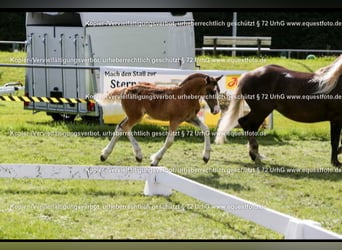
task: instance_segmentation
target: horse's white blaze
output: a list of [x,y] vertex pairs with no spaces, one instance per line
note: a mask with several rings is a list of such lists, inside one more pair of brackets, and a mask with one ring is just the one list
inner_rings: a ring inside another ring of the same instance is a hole
[[218,114],[221,110],[219,105],[215,105],[214,108],[213,112],[214,114]]

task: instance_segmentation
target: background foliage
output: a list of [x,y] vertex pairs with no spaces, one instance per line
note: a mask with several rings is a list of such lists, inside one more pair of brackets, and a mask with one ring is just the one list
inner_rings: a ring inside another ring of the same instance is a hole
[[[341,26],[325,27],[327,26],[309,27],[302,27],[304,26],[293,27],[277,25],[272,25],[259,27],[242,25],[238,27],[237,35],[242,36],[272,36],[272,48],[289,49],[287,48],[298,49],[302,48],[309,49],[341,49],[342,34],[341,30]],[[294,22],[299,21],[312,22],[329,21],[334,22],[338,21],[342,22],[342,12],[321,11],[319,12],[304,12],[300,11],[296,12],[288,12],[268,11],[264,12],[254,11],[238,11],[238,21],[248,21],[253,22],[260,21],[276,21]],[[25,40],[25,12],[4,12],[0,17],[0,40]],[[225,26],[195,26],[195,31],[196,47],[202,47],[204,35],[225,35],[230,36],[233,28]],[[233,11],[229,12],[193,12],[194,21],[218,21],[231,22],[233,17]],[[0,49],[10,49],[11,46],[1,45]]]
[[[294,22],[318,22],[322,21],[329,22],[327,21],[334,22],[338,21],[342,22],[342,12],[326,12],[322,11],[318,12],[276,12],[272,11],[264,12],[245,12],[241,11],[237,13],[238,21],[246,21],[255,22],[268,21],[270,25],[273,20],[273,25],[257,27],[255,26],[241,26],[237,28],[237,36],[272,36],[272,48],[285,49],[289,48],[296,49],[341,49],[341,42],[342,38],[341,27],[328,27],[324,26],[314,27],[302,27],[304,26],[293,27],[277,25],[277,21]],[[223,35],[230,36],[232,33],[232,28],[224,27],[195,27],[196,41],[196,47],[202,46],[203,35]],[[233,18],[233,12],[210,12],[206,13],[198,12],[194,12],[194,18],[196,21],[215,20],[222,20],[231,22]]]

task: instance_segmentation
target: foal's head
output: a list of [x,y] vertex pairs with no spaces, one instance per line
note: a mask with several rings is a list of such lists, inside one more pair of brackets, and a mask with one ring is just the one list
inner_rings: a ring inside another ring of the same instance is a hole
[[220,91],[218,84],[218,81],[224,76],[222,75],[219,77],[215,78],[207,76],[205,79],[206,83],[206,93],[205,98],[204,98],[209,107],[212,114],[216,114],[220,112],[220,109],[219,102],[218,98]]

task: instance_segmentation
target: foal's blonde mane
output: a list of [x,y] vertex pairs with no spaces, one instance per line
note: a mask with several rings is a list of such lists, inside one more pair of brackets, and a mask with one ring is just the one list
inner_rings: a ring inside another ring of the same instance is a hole
[[331,65],[321,68],[314,72],[314,76],[311,80],[318,83],[318,90],[314,93],[319,94],[323,94],[331,92],[336,86],[340,77],[342,73],[342,55],[340,55]]

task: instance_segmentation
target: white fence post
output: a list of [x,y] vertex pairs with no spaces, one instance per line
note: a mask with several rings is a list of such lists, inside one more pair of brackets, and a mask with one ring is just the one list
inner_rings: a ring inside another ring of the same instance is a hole
[[144,195],[148,196],[159,195],[166,196],[170,196],[172,193],[172,189],[162,184],[156,182],[158,172],[163,172],[163,171],[167,172],[168,171],[166,168],[152,167],[151,166],[151,171],[147,178],[145,182],[144,193]]
[[327,230],[321,227],[321,224],[315,221],[309,220],[301,220],[296,218],[292,218],[289,222],[285,235],[285,239],[341,239],[342,237],[342,236],[333,232]]
[[285,234],[285,239],[303,239],[303,224],[302,220],[294,218],[290,220],[288,224],[288,227]]

